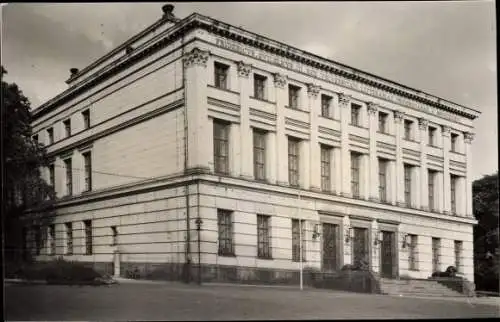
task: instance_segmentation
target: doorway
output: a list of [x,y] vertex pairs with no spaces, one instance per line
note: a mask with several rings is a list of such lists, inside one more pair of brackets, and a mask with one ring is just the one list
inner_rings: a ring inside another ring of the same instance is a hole
[[381,266],[380,271],[382,277],[391,278],[395,277],[395,270],[396,272],[395,265],[395,245],[394,241],[395,237],[395,233],[390,231],[382,231],[382,239],[380,247],[380,256],[381,256],[380,260]]

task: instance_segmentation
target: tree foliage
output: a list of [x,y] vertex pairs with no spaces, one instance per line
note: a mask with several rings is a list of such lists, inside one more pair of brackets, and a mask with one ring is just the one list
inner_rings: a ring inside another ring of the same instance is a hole
[[473,206],[475,218],[478,220],[478,225],[474,227],[474,263],[476,284],[478,289],[498,292],[499,286],[499,192],[498,171],[496,174],[488,175],[480,179],[473,182]]
[[2,218],[4,225],[4,246],[6,251],[5,255],[9,256],[17,249],[21,249],[20,241],[22,240],[20,233],[22,225],[20,219],[27,209],[50,206],[56,197],[53,188],[45,182],[41,176],[41,167],[48,165],[48,159],[43,145],[32,139],[30,103],[15,83],[8,83],[3,79],[7,72],[2,65],[1,70],[1,96],[2,100],[1,109],[2,130],[3,178],[3,187]]

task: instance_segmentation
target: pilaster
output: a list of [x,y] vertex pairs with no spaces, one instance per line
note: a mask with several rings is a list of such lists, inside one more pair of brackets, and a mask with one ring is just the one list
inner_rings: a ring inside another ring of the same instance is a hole
[[286,88],[287,78],[284,74],[274,74],[274,83],[276,90],[276,108],[277,112],[276,127],[277,160],[276,164],[277,170],[277,184],[282,185],[288,185],[288,146],[287,137],[285,134],[285,107],[287,104],[287,92]]
[[377,106],[373,103],[369,102],[367,106],[369,122],[369,179],[369,199],[373,201],[379,201],[379,193],[378,188],[379,184],[378,175],[378,161],[376,147],[377,140],[376,139],[378,123],[377,112]]
[[350,220],[348,216],[344,216],[342,221],[343,225],[342,229],[343,229],[342,235],[343,239],[342,241],[343,249],[343,265],[352,264],[351,244],[353,243],[352,237],[350,229]]
[[252,66],[241,61],[237,65],[238,70],[240,93],[240,128],[241,136],[240,134],[241,149],[242,153],[240,154],[241,172],[241,177],[248,179],[253,179],[253,153],[252,140],[253,136],[252,129],[250,126],[250,117],[249,112],[251,89],[251,83],[248,76],[251,74]]
[[242,161],[241,152],[241,147],[240,143],[241,133],[241,128],[240,124],[236,123],[231,123],[229,133],[229,172],[231,176],[235,177],[239,177],[241,174],[241,159]]
[[186,86],[184,90],[186,98],[186,105],[185,110],[187,114],[188,126],[187,136],[188,144],[188,151],[187,169],[184,171],[208,172],[210,168],[208,164],[209,156],[212,152],[213,146],[206,145],[206,138],[213,135],[212,130],[209,126],[207,104],[206,105],[207,92],[208,74],[206,70],[207,62],[211,52],[202,50],[198,48],[195,48],[184,56],[183,60],[186,78]]
[[374,241],[379,238],[378,234],[379,230],[378,223],[374,218],[371,223],[371,232],[372,236],[371,241],[370,239],[371,244],[369,248],[372,250],[371,259],[371,267],[373,272],[380,272],[380,244],[376,245],[374,245]]
[[429,205],[428,182],[427,154],[427,146],[426,142],[428,125],[428,120],[421,118],[418,120],[419,124],[420,148],[420,195],[420,209],[425,211],[429,211]]
[[403,125],[404,113],[400,111],[395,111],[394,116],[396,131],[396,174],[395,178],[396,196],[396,204],[399,206],[405,206],[404,195],[404,170],[402,150],[402,138],[404,130]]
[[310,186],[310,178],[311,174],[310,161],[310,155],[309,157],[310,151],[309,142],[306,140],[301,140],[299,144],[299,181],[299,185],[304,189],[308,190]]
[[266,178],[270,184],[276,184],[277,168],[277,160],[276,137],[276,132],[268,132],[266,136],[266,170],[265,168],[266,174]]
[[350,157],[348,129],[350,118],[350,110],[349,106],[350,104],[351,96],[343,94],[339,94],[339,104],[341,116],[341,167],[342,171],[341,182],[341,195],[347,197],[351,197],[351,189],[350,182],[351,178]]
[[342,190],[342,182],[343,178],[342,169],[342,161],[341,148],[336,147],[333,149],[334,161],[334,174],[335,172],[334,179],[334,190],[336,194],[341,194]]
[[473,218],[473,210],[472,187],[472,154],[471,145],[474,138],[474,134],[468,132],[464,134],[465,151],[466,167],[466,216]]
[[451,213],[451,186],[450,179],[449,162],[450,164],[449,152],[451,147],[450,136],[450,128],[445,126],[442,127],[443,147],[443,157],[444,161],[443,161],[444,191],[443,195],[444,199],[444,204],[443,211],[446,215]]
[[318,142],[318,114],[321,110],[320,101],[318,98],[320,90],[320,86],[312,84],[308,84],[307,88],[309,108],[310,136],[310,140],[309,144],[310,150],[309,154],[310,158],[309,164],[310,168],[310,179],[309,188],[314,191],[320,191],[321,182],[320,151],[320,146]]

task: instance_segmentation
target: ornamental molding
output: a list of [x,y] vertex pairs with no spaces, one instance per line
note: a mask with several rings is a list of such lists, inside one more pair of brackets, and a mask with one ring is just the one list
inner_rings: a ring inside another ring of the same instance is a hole
[[394,111],[394,119],[396,123],[401,123],[404,117],[405,113],[401,111]]
[[317,85],[310,83],[311,84],[307,84],[307,88],[308,96],[312,98],[317,98],[319,94],[321,87],[318,85]]
[[352,98],[352,96],[341,93],[339,93],[339,105],[342,107],[349,107],[349,104]]
[[285,88],[285,87],[287,83],[287,76],[279,73],[276,73],[272,76],[274,76],[274,83],[275,87],[280,88]]
[[239,61],[237,64],[238,76],[246,78],[248,78],[250,74],[252,69],[252,65],[250,64],[246,64],[242,61]]
[[428,128],[429,120],[423,118],[419,118],[418,121],[419,129],[423,131],[426,131]]
[[194,48],[193,50],[185,54],[185,57],[183,58],[186,69],[187,68],[194,66],[199,66],[206,67],[208,59],[209,59],[210,53],[209,51],[202,50],[198,48]]
[[445,137],[449,137],[451,132],[451,128],[447,126],[442,126],[442,135]]
[[473,134],[475,133],[468,132],[464,132],[464,142],[467,144],[471,144],[473,140],[475,135]]
[[378,105],[372,102],[368,102],[367,105],[368,114],[376,115],[378,110]]

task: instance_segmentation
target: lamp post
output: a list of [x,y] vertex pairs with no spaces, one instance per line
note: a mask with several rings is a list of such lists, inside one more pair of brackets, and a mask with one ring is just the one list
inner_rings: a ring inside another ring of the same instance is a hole
[[303,254],[302,235],[302,220],[300,214],[300,210],[301,210],[300,206],[301,198],[301,193],[299,188],[298,195],[297,210],[299,222],[299,260],[300,280],[300,290],[303,290],[303,259],[302,252]]
[[198,236],[197,240],[198,238],[198,284],[201,285],[201,238],[200,240],[201,234],[201,226],[203,222],[203,221],[201,218],[197,217],[195,221],[195,222],[197,226]]

